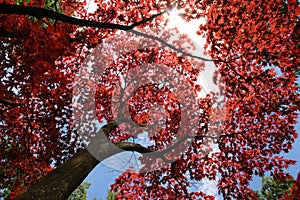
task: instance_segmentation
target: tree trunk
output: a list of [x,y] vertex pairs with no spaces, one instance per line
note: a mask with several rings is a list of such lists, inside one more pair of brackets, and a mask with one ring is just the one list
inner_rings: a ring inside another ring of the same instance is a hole
[[117,121],[112,121],[101,128],[104,134],[100,134],[92,139],[92,140],[86,148],[78,151],[74,156],[65,162],[60,165],[55,169],[35,184],[28,190],[19,196],[16,200],[26,200],[30,199],[39,200],[64,200],[68,198],[71,194],[83,181],[87,176],[94,168],[98,164],[105,159],[123,151],[135,151],[141,153],[148,153],[152,151],[138,144],[127,142],[122,142],[114,144],[109,141],[107,137],[111,131],[115,129],[118,125]]
[[95,158],[85,149],[84,149],[77,152],[74,156],[51,172],[34,185],[27,191],[19,196],[17,199],[20,200],[34,199],[39,200],[41,199],[46,200],[52,200],[57,199],[66,200],[69,196],[93,169],[99,162],[96,158]]
[[99,160],[100,156],[98,154],[97,159],[92,156],[87,149],[83,149],[78,151],[74,156],[59,166],[54,170],[47,175],[34,185],[27,191],[19,196],[16,200],[26,200],[31,199],[40,200],[63,200],[67,199],[72,192],[80,185],[87,176],[94,168],[99,163],[103,160],[119,152],[115,151],[117,150],[112,151],[110,147],[111,143],[104,141],[97,147],[101,153],[102,160]]
[[[101,134],[97,137],[93,139],[86,149],[79,150],[75,155],[65,162],[60,165],[55,169],[35,184],[28,190],[19,196],[16,200],[26,200],[30,199],[39,200],[63,200],[67,199],[72,192],[80,185],[87,176],[94,168],[98,164],[105,159],[122,151],[122,150],[112,144],[107,138],[108,134],[117,127],[117,123],[114,120],[101,128],[105,135]],[[96,152],[96,158],[89,153],[92,151]]]

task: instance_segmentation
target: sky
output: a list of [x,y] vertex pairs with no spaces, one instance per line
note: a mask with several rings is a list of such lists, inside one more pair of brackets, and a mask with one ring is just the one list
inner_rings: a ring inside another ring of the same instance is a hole
[[[88,176],[85,181],[92,183],[88,191],[88,200],[92,200],[94,198],[100,199],[105,199],[107,195],[107,191],[110,189],[110,185],[114,183],[114,179],[123,171],[117,169],[126,169],[128,165],[128,158],[132,158],[131,159],[129,164],[135,165],[136,157],[134,157],[132,153],[128,152],[124,157],[124,155],[113,158],[103,162],[98,165]],[[180,30],[184,30],[184,33],[187,33],[194,40],[200,41],[203,46],[205,40],[194,34],[195,27],[199,27],[199,23],[195,24],[196,23],[185,24],[175,13],[171,13],[171,22],[169,26],[174,26],[179,24],[181,26]],[[288,169],[286,171],[292,174],[295,178],[300,170],[300,156],[298,152],[300,152],[300,139],[297,138],[293,146],[293,149],[289,153],[281,154],[288,158],[298,161],[296,165],[292,166]],[[217,195],[217,186],[216,188],[217,181],[203,181],[203,185],[200,189],[208,193],[216,196],[216,199],[221,199],[221,197]],[[261,187],[261,177],[253,177],[253,179],[251,182],[250,187],[255,190],[259,190]],[[300,134],[300,117],[298,117],[296,126],[296,130],[299,136]],[[115,167],[111,168],[114,164],[115,161]],[[298,80],[299,84],[300,84],[299,78]]]

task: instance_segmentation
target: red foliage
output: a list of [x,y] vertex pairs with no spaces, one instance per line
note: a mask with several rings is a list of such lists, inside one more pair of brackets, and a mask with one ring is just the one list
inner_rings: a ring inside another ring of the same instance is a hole
[[[272,171],[278,178],[284,178],[286,174],[283,169],[296,162],[278,156],[282,151],[288,152],[297,136],[295,128],[298,106],[294,71],[299,65],[299,41],[295,35],[299,30],[299,6],[297,1],[209,0],[179,0],[176,6],[184,11],[183,17],[187,20],[200,18],[205,15],[207,22],[199,27],[198,33],[207,37],[207,52],[214,59],[225,87],[224,94],[226,98],[226,120],[222,127],[222,134],[216,142],[220,152],[206,154],[210,148],[203,149],[205,127],[196,126],[192,133],[198,135],[189,148],[174,164],[151,172],[143,173],[127,171],[119,176],[111,189],[118,191],[117,199],[129,198],[146,199],[168,198],[175,199],[214,198],[202,192],[191,190],[192,181],[200,181],[206,178],[214,181],[219,173],[218,185],[219,191],[226,199],[246,199],[250,192],[248,186],[253,175],[262,175],[267,171]],[[0,164],[1,190],[11,189],[10,198],[15,197],[51,170],[53,165],[58,165],[76,153],[82,146],[75,131],[72,114],[72,90],[75,74],[91,50],[103,40],[113,35],[116,30],[86,27],[81,29],[77,26],[59,22],[52,22],[46,18],[31,20],[28,16],[0,14],[2,28],[13,35],[1,37],[0,48],[1,53],[0,86],[0,97],[23,105],[15,106],[3,104],[0,111],[1,141]],[[95,1],[98,6],[96,13],[87,13],[84,7],[86,2],[76,3],[72,0],[60,1],[61,8],[65,14],[84,19],[128,25],[142,20],[166,9],[170,2],[151,0],[137,2],[129,0],[123,1]],[[132,99],[130,114],[136,123],[149,124],[150,113],[145,111],[155,102],[162,106],[164,101],[168,101],[169,111],[165,106],[166,114],[170,122],[168,128],[150,136],[156,142],[152,149],[162,149],[177,132],[177,125],[181,119],[176,98],[166,89],[157,91],[152,87],[140,88]],[[160,52],[156,49],[131,52],[125,58],[121,58],[110,68],[114,69],[122,65],[138,67],[143,62],[164,64],[172,68],[180,65],[182,73],[195,91],[199,90],[194,79],[203,68],[203,63],[191,68],[192,64],[175,53]],[[111,97],[116,74],[110,74],[109,78],[97,86],[97,111],[99,120],[113,121]],[[110,136],[111,141],[124,141],[131,136],[117,128]],[[154,28],[164,27],[164,18],[160,16],[142,26]],[[206,108],[207,112],[202,119],[207,121],[207,115],[211,112],[210,100],[199,100],[199,107]],[[294,197],[299,194],[299,176],[290,193]],[[27,6],[43,7],[43,1],[28,1]],[[192,117],[198,108],[188,111]],[[15,4],[12,0],[5,0],[6,4]],[[168,32],[163,32],[162,37],[168,38]]]

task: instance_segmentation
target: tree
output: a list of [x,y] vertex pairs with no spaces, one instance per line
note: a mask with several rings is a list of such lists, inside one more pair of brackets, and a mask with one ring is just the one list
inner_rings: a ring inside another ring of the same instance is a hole
[[[120,151],[111,151],[110,145],[103,137],[95,142],[101,158],[94,158],[79,139],[74,124],[72,101],[72,91],[76,75],[90,52],[100,43],[116,34],[116,30],[164,30],[166,20],[164,14],[175,8],[184,12],[180,15],[186,20],[197,19],[204,16],[207,22],[199,27],[198,34],[203,35],[207,38],[206,50],[216,65],[221,78],[217,80],[224,89],[222,93],[225,97],[225,121],[216,128],[223,130],[219,136],[210,135],[207,127],[213,110],[214,94],[210,94],[205,98],[199,99],[197,106],[187,111],[187,116],[195,125],[189,136],[181,135],[177,125],[188,119],[182,117],[181,102],[168,88],[161,88],[150,85],[138,88],[130,103],[130,116],[124,116],[122,108],[116,115],[111,111],[116,102],[112,102],[112,94],[117,81],[121,80],[119,72],[144,63],[161,64],[171,70],[177,69],[186,82],[190,84],[190,89],[182,90],[182,95],[187,92],[200,92],[196,80],[205,63],[197,63],[177,51],[144,47],[125,54],[109,66],[96,89],[96,110],[99,122],[108,122],[102,129],[106,136],[121,149],[146,153],[164,149],[176,137],[180,143],[190,136],[194,136],[190,146],[173,162],[159,169],[146,172],[125,171],[112,186],[112,191],[117,191],[116,199],[144,197],[144,199],[157,198],[213,198],[200,191],[190,189],[190,181],[200,181],[204,178],[215,179],[220,175],[218,183],[219,192],[227,199],[244,199],[253,194],[248,186],[253,174],[263,176],[266,171],[272,172],[277,179],[285,179],[286,175],[283,169],[296,162],[277,155],[281,152],[289,152],[297,135],[294,128],[299,107],[295,72],[299,64],[299,18],[299,7],[297,1],[284,1],[280,0],[272,2],[252,1],[211,1],[181,0],[174,2],[149,0],[140,2],[132,1],[95,1],[98,9],[93,13],[86,13],[86,1],[75,2],[71,0],[59,1],[18,1],[22,4],[17,6],[15,1],[7,0],[0,4],[1,24],[1,67],[0,71],[1,87],[1,126],[0,143],[3,150],[0,155],[1,192],[8,191],[10,198],[27,199],[65,199],[75,190],[94,167],[104,159]],[[156,111],[164,107],[167,125],[150,136],[154,146],[143,146],[129,141],[137,136],[129,134],[151,124],[150,115],[161,117]],[[217,144],[219,151],[208,154],[210,148],[204,150],[202,145],[210,141]],[[177,49],[184,44],[193,45],[183,36],[173,44]],[[127,131],[129,117],[139,126]],[[161,38],[168,39],[169,31],[162,31]],[[128,82],[136,80],[136,77],[128,77]],[[157,110],[149,111],[153,105],[157,106]],[[48,2],[55,2],[50,10]],[[118,92],[120,99],[126,93]],[[199,118],[195,119],[195,113],[199,114]]]
[[293,182],[292,186],[290,188],[284,195],[282,199],[289,200],[299,199],[300,195],[300,173],[298,173],[297,180]]
[[262,187],[260,191],[256,191],[260,200],[268,200],[279,199],[283,197],[283,196],[286,192],[292,185],[295,180],[291,177],[290,179],[286,179],[282,181],[278,181],[276,180],[272,177],[262,177]]
[[78,188],[75,189],[73,193],[69,196],[67,200],[86,200],[87,198],[87,190],[90,186],[91,184],[87,182],[83,182]]
[[107,200],[115,200],[115,197],[114,197],[116,193],[109,191],[108,190],[108,195],[106,199]]

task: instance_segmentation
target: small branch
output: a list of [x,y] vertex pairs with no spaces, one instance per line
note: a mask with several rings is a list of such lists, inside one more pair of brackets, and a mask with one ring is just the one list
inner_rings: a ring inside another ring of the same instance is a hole
[[137,35],[152,39],[153,40],[157,41],[162,44],[170,48],[175,51],[179,52],[180,53],[184,56],[186,56],[198,59],[205,61],[224,62],[225,61],[215,60],[209,59],[198,56],[193,55],[185,52],[179,49],[172,45],[160,38],[155,36],[150,35],[134,30],[130,30],[128,31]]
[[17,106],[24,107],[24,105],[20,103],[18,103],[5,99],[0,98],[0,103],[11,106]]

